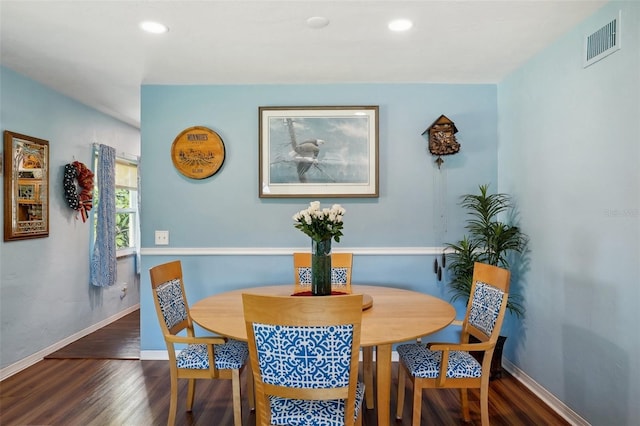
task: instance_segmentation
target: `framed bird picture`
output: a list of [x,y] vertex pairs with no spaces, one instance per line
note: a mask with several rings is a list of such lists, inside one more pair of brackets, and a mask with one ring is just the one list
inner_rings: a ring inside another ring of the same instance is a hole
[[259,198],[358,197],[378,198],[378,176],[378,106],[309,106],[305,107],[259,107]]

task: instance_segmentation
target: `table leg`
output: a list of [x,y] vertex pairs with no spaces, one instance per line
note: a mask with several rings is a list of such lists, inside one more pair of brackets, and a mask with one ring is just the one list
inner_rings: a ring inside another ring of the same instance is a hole
[[374,397],[373,374],[373,352],[374,348],[372,345],[368,347],[363,347],[363,372],[365,388],[366,409],[374,409]]
[[392,344],[386,345],[378,345],[376,349],[376,371],[377,393],[377,400],[378,426],[388,426],[390,418],[390,404],[391,382],[391,374],[392,366],[391,362]]

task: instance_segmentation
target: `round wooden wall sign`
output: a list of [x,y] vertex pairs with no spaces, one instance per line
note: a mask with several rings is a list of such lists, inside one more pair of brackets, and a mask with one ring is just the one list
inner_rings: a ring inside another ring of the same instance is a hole
[[175,139],[171,148],[171,158],[176,169],[185,176],[194,179],[204,179],[214,175],[222,167],[225,157],[225,147],[223,142],[219,135],[214,131],[208,128],[200,126],[196,126],[185,129]]

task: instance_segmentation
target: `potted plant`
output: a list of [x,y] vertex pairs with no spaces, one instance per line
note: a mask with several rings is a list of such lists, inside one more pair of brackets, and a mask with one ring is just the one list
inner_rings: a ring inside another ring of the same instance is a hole
[[[466,194],[461,197],[460,205],[467,210],[469,218],[465,227],[469,233],[457,242],[445,244],[447,251],[447,267],[450,279],[449,285],[452,296],[452,301],[461,300],[468,302],[471,290],[474,262],[480,262],[510,269],[510,263],[511,255],[515,253],[523,253],[526,248],[528,238],[518,227],[499,220],[498,215],[510,212],[513,208],[511,197],[507,194],[502,193],[488,194],[489,185],[479,185],[479,194]],[[499,377],[501,373],[501,362],[503,345],[507,337],[501,336],[494,351],[491,370],[491,377]],[[524,313],[524,308],[520,301],[519,296],[510,292],[507,307],[509,311],[520,318]]]

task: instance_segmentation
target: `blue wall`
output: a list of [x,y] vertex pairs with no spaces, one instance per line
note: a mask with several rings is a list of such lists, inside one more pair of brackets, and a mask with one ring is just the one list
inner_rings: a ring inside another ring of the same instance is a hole
[[[640,2],[612,2],[514,73],[499,85],[499,190],[513,193],[519,202],[521,224],[531,237],[530,256],[523,283],[527,315],[523,322],[508,321],[503,330],[510,336],[505,355],[530,377],[593,425],[640,425],[640,377],[638,316],[640,261]],[[617,16],[622,9],[622,49],[586,69],[582,67],[583,38]]]
[[[259,199],[258,194],[258,106],[378,105],[380,130],[379,149],[380,197],[372,199],[322,199],[323,204],[341,203],[346,209],[344,236],[333,249],[355,251],[353,282],[405,287],[447,298],[443,285],[433,274],[433,256],[445,242],[461,237],[463,215],[457,205],[460,194],[476,191],[479,184],[492,183],[497,188],[497,89],[495,85],[369,84],[335,85],[142,86],[142,219],[143,271],[156,264],[179,258],[184,262],[186,290],[191,303],[211,294],[241,287],[292,282],[292,252],[294,248],[309,250],[309,238],[293,227],[292,215],[306,206],[311,199]],[[199,181],[185,178],[172,166],[170,151],[173,140],[183,129],[196,125],[207,126],[219,133],[228,151],[223,168],[211,178]],[[427,149],[427,140],[420,134],[443,113],[457,124],[461,153],[447,157],[440,171]],[[165,350],[150,294],[148,273],[143,272],[141,280],[142,351]],[[170,230],[169,247],[154,247],[154,230]],[[198,256],[199,250],[213,255]]]
[[[91,165],[92,142],[104,143],[114,147],[120,152],[139,154],[139,130],[85,106],[7,68],[0,66],[0,128],[50,141],[50,158],[49,237],[0,243],[0,370],[12,373],[14,364],[32,363],[51,352],[50,348],[79,333],[136,305],[139,300],[137,276],[133,267],[133,257],[118,262],[118,285],[105,289],[90,287],[89,282],[89,225],[76,218],[75,211],[68,208],[63,196],[62,181],[64,165],[75,160]],[[120,300],[120,290],[124,282],[128,283],[128,296]]]

